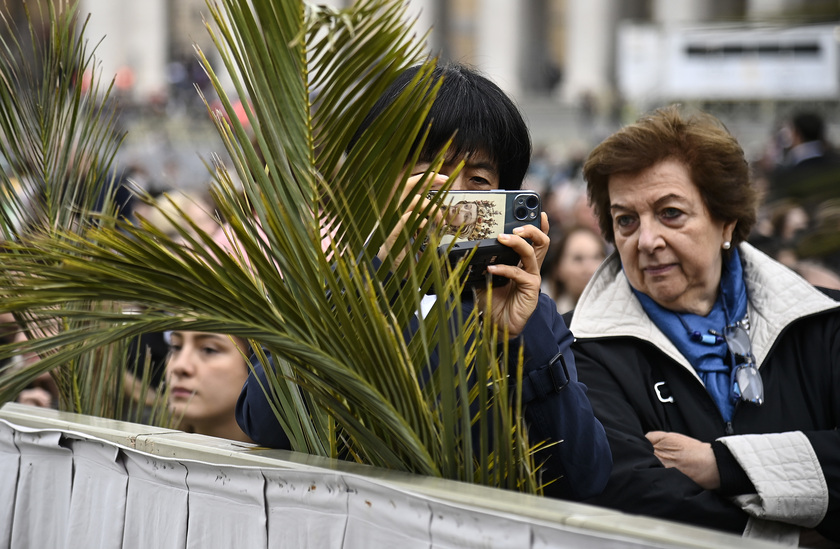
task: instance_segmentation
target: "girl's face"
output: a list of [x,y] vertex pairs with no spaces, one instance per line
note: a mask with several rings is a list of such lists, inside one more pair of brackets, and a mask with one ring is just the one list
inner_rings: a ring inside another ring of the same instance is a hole
[[221,334],[186,331],[176,331],[171,333],[171,348],[166,367],[166,379],[170,388],[169,407],[176,417],[200,434],[217,434],[225,426],[235,425],[234,411],[240,393],[249,373],[245,352],[248,347],[243,340]]
[[569,235],[560,260],[557,264],[555,276],[562,282],[566,292],[576,299],[580,296],[591,277],[605,258],[604,245],[600,238],[586,230],[578,230]]

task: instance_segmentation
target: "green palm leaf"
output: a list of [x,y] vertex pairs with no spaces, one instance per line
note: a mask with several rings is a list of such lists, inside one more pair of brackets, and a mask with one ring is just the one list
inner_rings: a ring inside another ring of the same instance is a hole
[[[109,99],[110,85],[103,85],[95,69],[95,59],[88,49],[74,8],[66,1],[35,4],[38,10],[48,9],[48,13],[32,14],[28,2],[23,5],[29,22],[28,29],[15,29],[11,17],[4,16],[0,39],[0,156],[7,161],[0,173],[0,223],[4,241],[27,242],[36,237],[63,238],[58,232],[82,233],[92,221],[93,211],[111,212],[114,207],[114,177],[111,166],[122,138],[115,130],[115,108]],[[140,417],[141,409],[125,399],[126,342],[118,342],[106,348],[96,349],[51,371],[58,385],[60,405],[66,409],[110,417]],[[32,337],[42,333],[75,329],[71,322],[57,322],[53,317],[46,325],[36,310],[17,309],[15,313],[18,324]],[[15,392],[32,380],[32,373],[48,371],[36,365],[29,373],[11,372],[8,377],[20,380],[4,388]],[[33,19],[51,21],[46,41],[39,38]],[[113,308],[112,304],[93,302],[76,302],[75,306],[83,310],[100,307]],[[31,270],[34,257],[22,262]],[[17,276],[16,271],[4,270],[4,276]],[[28,254],[25,248],[18,248],[13,254]]]
[[[402,470],[535,492],[533,460],[518,405],[511,405],[507,376],[507,348],[497,348],[495,329],[474,311],[462,321],[460,264],[453,269],[435,250],[436,229],[423,223],[433,207],[412,213],[396,246],[411,259],[399,262],[389,257],[379,267],[373,258],[423,182],[403,200],[401,168],[413,162],[409,152],[437,90],[430,76],[433,61],[345,155],[348,143],[377,98],[400,71],[423,60],[420,42],[412,36],[402,0],[362,0],[345,10],[319,9],[294,0],[272,1],[226,0],[208,5],[213,21],[208,27],[247,112],[253,136],[240,124],[213,68],[199,52],[228,116],[212,112],[232,160],[230,167],[211,160],[215,181],[212,189],[234,244],[234,252],[226,251],[180,212],[173,217],[182,238],[176,243],[145,222],[132,224],[108,215],[78,231],[44,231],[12,243],[0,255],[6,308],[45,324],[60,321],[63,327],[23,344],[0,349],[0,358],[29,350],[45,357],[27,370],[2,375],[2,398],[7,399],[36,373],[103,355],[100,350],[145,332],[179,327],[248,337],[258,355],[272,355],[275,368],[268,368],[268,391],[279,421],[297,450]],[[429,314],[417,319],[421,299],[431,289],[438,297]],[[143,307],[139,314],[123,314],[127,305]],[[417,331],[406,339],[405,328],[416,322]]]

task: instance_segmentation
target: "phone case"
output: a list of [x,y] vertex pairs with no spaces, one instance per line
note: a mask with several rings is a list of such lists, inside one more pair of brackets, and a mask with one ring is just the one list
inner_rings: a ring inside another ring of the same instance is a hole
[[[497,190],[497,191],[450,191],[444,202],[453,211],[449,214],[447,226],[438,249],[443,253],[448,253],[449,260],[453,265],[476,249],[469,263],[466,285],[471,286],[484,286],[486,282],[487,266],[494,264],[517,265],[520,260],[519,255],[512,249],[498,242],[497,235],[505,233],[510,234],[516,227],[528,224],[540,227],[540,198],[538,192],[526,190],[518,191]],[[493,276],[492,284],[496,286],[505,284],[510,280],[504,277]]]

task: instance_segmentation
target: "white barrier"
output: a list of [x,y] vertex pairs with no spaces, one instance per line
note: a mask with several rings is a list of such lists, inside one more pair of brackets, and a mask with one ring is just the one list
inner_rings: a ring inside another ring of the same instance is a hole
[[531,496],[455,482],[398,473],[290,452],[267,450],[215,438],[7,403],[0,411],[0,501],[15,503],[0,506],[0,548],[231,548],[447,548],[480,547],[515,548],[577,547],[581,548],[712,547],[770,548],[775,545],[657,520],[627,515],[596,507]]

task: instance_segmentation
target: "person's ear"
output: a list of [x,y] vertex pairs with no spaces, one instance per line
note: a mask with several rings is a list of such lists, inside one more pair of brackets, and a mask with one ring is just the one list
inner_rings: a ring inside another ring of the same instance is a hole
[[723,242],[727,243],[731,243],[733,238],[735,228],[737,224],[737,220],[724,224],[722,238],[723,236]]

